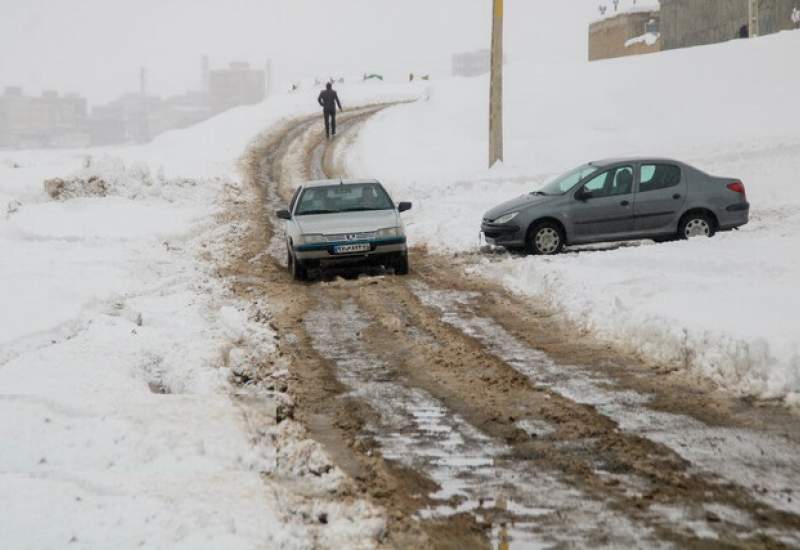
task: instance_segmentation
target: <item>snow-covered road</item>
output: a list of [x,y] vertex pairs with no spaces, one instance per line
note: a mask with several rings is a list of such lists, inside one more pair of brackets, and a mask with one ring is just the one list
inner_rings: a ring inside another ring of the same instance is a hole
[[[269,548],[541,545],[683,547],[695,545],[800,546],[800,426],[785,406],[800,388],[797,348],[800,212],[793,190],[800,154],[795,113],[800,81],[785,65],[800,36],[788,34],[758,40],[585,66],[509,68],[507,165],[483,170],[485,124],[483,80],[400,86],[369,83],[344,89],[349,105],[373,105],[344,114],[336,142],[324,143],[311,94],[276,96],[259,106],[234,110],[191,129],[166,134],[147,146],[66,152],[3,152],[0,158],[0,439],[0,540],[14,548]],[[746,230],[707,241],[608,247],[550,258],[525,258],[483,253],[475,244],[480,217],[487,208],[588,157],[655,151],[683,157],[712,172],[743,177],[755,209]],[[407,220],[412,249],[412,275],[330,279],[299,286],[288,274],[274,210],[301,180],[327,175],[380,176],[398,199],[415,201]],[[742,82],[742,66],[755,76]]]
[[316,174],[341,175],[361,126],[349,123],[331,147],[323,142],[319,128],[302,120],[280,140],[259,150],[263,161],[253,165],[251,178],[259,187],[270,222],[242,239],[244,249],[256,252],[262,235],[273,235],[269,256],[258,255],[243,264],[242,296],[264,295],[281,312],[273,319],[292,373],[290,391],[298,401],[296,414],[363,491],[388,512],[387,541],[391,544],[425,541],[433,546],[455,540],[466,547],[512,540],[521,548],[557,543],[585,545],[600,542],[619,546],[688,545],[704,540],[743,543],[759,540],[799,545],[800,514],[793,489],[800,476],[800,430],[781,407],[754,407],[677,376],[667,377],[585,334],[573,344],[574,327],[549,314],[547,305],[514,297],[497,284],[461,274],[476,258],[434,254],[419,248],[412,253],[414,274],[407,278],[384,276],[296,285],[286,271],[279,222],[269,214],[287,200],[295,183]]

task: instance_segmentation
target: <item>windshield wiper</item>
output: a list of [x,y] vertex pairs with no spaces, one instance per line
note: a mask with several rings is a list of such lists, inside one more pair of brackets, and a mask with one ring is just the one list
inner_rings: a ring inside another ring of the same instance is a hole
[[310,210],[308,211],[299,212],[298,211],[297,216],[324,214],[336,213],[339,211],[333,210]]

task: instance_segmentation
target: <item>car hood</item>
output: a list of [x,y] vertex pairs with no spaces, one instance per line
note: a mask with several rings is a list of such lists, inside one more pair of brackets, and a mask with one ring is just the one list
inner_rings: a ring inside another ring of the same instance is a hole
[[325,214],[301,216],[296,216],[295,220],[302,234],[332,234],[345,233],[368,232],[390,227],[400,226],[400,219],[398,213],[394,210],[376,210],[378,211],[346,212],[334,214]]
[[517,211],[523,210],[531,206],[551,201],[556,196],[547,196],[526,194],[505,202],[489,210],[484,216],[485,219],[492,221],[506,214]]

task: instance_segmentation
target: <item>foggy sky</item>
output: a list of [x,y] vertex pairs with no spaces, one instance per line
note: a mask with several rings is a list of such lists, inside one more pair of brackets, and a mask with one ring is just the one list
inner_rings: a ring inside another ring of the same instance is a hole
[[[411,72],[448,76],[451,53],[488,47],[492,0],[0,0],[0,86],[22,85],[27,93],[37,94],[43,89],[79,92],[95,104],[138,89],[138,66],[147,66],[149,92],[164,96],[200,87],[200,56],[209,54],[213,69],[234,60],[247,61],[261,69],[271,57],[276,88],[282,88],[295,79],[376,71],[396,80]],[[597,0],[506,0],[506,50],[510,60],[543,59],[586,59],[586,24],[596,13]]]

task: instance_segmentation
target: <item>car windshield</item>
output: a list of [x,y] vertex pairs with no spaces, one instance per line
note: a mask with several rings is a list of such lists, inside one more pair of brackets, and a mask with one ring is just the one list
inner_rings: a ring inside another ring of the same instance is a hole
[[597,171],[597,167],[587,164],[572,170],[550,182],[534,194],[555,195],[561,195],[567,192],[583,179]]
[[383,210],[393,210],[394,206],[390,198],[379,183],[360,183],[358,184],[343,184],[320,187],[310,187],[305,189],[299,198],[295,213],[298,216],[320,214],[332,214],[344,212]]

